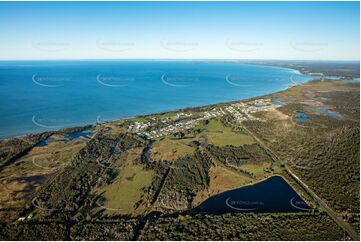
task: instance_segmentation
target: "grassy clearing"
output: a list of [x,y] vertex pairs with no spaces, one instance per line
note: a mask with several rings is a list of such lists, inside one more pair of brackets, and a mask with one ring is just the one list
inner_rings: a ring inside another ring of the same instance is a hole
[[171,138],[173,137],[166,137],[163,139],[157,140],[153,145],[151,152],[151,158],[154,160],[175,160],[184,156],[188,154],[190,154],[194,153],[195,149],[195,147],[193,147],[186,143],[190,143],[191,142],[187,139],[182,140]]
[[241,146],[245,144],[254,144],[255,142],[252,137],[246,134],[243,134],[239,132],[234,132],[231,128],[227,127],[226,127],[219,121],[215,120],[210,120],[208,124],[198,126],[197,128],[202,130],[202,132],[197,136],[200,137],[204,136],[208,137],[208,142],[215,145],[220,147],[230,145],[237,146]]
[[195,145],[191,142],[198,141],[203,142],[207,139],[209,143],[221,147],[229,145],[237,146],[241,146],[247,144],[254,144],[255,142],[253,138],[249,135],[234,131],[230,128],[223,125],[220,121],[214,120],[210,120],[208,124],[201,124],[194,128],[202,131],[196,135],[188,135],[181,139],[171,136],[167,136],[163,138],[157,140],[153,145],[151,155],[152,159],[157,160],[175,160],[184,156],[190,154],[194,153],[195,149]]
[[193,202],[194,206],[198,205],[209,197],[220,193],[225,191],[242,187],[251,184],[256,183],[272,175],[264,171],[264,168],[271,166],[268,162],[263,164],[244,164],[241,166],[243,170],[247,170],[255,175],[255,178],[250,177],[235,170],[219,165],[211,168],[209,172],[209,177],[210,181],[208,190],[199,192],[196,196]]
[[241,169],[246,171],[252,174],[257,178],[255,179],[262,179],[270,175],[266,172],[265,173],[265,169],[270,168],[271,165],[273,165],[269,162],[265,162],[263,163],[259,163],[255,164],[249,163],[242,164],[239,166]]
[[210,180],[210,184],[209,188],[211,196],[212,195],[217,194],[224,191],[243,186],[248,184],[254,181],[255,180],[238,172],[233,170],[227,169],[226,167],[218,166],[211,168],[211,169],[209,173]]
[[[115,180],[110,184],[102,187],[94,191],[97,194],[102,194],[102,196],[105,200],[101,204],[105,209],[106,207],[105,213],[109,215],[114,214],[133,214],[145,209],[142,205],[146,202],[145,189],[150,186],[153,178],[154,172],[150,170],[146,170],[140,165],[136,165],[129,162],[124,166],[119,168],[119,174]],[[141,206],[138,208],[136,208],[136,204],[140,201]]]

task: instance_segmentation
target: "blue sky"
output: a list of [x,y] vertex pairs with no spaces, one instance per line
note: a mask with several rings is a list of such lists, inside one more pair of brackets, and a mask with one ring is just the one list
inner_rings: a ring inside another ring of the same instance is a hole
[[0,2],[0,60],[36,59],[169,59],[283,59],[306,60],[359,60],[360,45],[359,2],[131,2]]

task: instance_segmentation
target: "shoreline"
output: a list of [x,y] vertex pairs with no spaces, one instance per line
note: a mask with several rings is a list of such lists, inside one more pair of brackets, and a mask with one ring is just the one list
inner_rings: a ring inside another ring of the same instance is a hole
[[[10,136],[2,138],[0,138],[0,142],[16,139],[20,139],[25,138],[32,135],[40,135],[47,132],[51,133],[62,132],[67,133],[67,130],[85,128],[91,126],[95,126],[114,122],[123,120],[125,121],[138,118],[143,118],[152,115],[157,115],[175,112],[187,111],[191,109],[202,108],[209,108],[220,105],[231,104],[237,102],[244,101],[248,101],[256,98],[260,98],[266,96],[285,91],[295,86],[304,85],[308,83],[320,79],[315,77],[302,83],[287,84],[287,87],[281,88],[277,91],[264,94],[265,95],[255,96],[243,99],[239,99],[223,102],[218,102],[216,103],[197,106],[190,106],[182,108],[149,113],[141,114],[125,118],[118,118],[106,121],[99,123],[98,122],[92,123],[81,124],[52,130],[48,130],[37,132],[30,132],[25,134],[19,135]],[[295,68],[278,66],[276,65],[266,65],[254,63],[244,63],[235,61],[231,63],[235,64],[258,65],[268,67],[272,67],[276,68],[285,69],[292,71],[296,74],[306,75],[310,75],[310,73],[305,73]],[[198,60],[201,61],[207,61],[205,60]],[[341,78],[343,77],[339,76]]]

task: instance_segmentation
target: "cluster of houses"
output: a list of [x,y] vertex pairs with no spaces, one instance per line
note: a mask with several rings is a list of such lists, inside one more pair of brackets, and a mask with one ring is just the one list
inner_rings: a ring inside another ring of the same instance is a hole
[[148,128],[151,124],[150,122],[145,123],[141,122],[135,122],[131,124],[128,127],[128,131],[130,132],[137,133]]
[[213,108],[212,110],[195,113],[188,113],[180,112],[171,117],[166,117],[160,120],[153,118],[150,119],[156,122],[137,122],[131,123],[128,127],[128,131],[131,132],[136,133],[141,136],[149,139],[153,139],[172,134],[185,130],[193,128],[198,123],[201,121],[219,117],[230,114],[239,122],[247,120],[261,120],[253,116],[252,114],[259,111],[268,111],[278,105],[272,103],[271,99],[257,99],[247,103],[241,102],[233,103],[226,106]]
[[141,132],[138,134],[149,139],[153,139],[168,135],[173,134],[182,130],[191,129],[196,121],[198,120],[196,119],[194,120],[189,120],[187,121],[174,123],[162,128],[156,129],[146,132]]

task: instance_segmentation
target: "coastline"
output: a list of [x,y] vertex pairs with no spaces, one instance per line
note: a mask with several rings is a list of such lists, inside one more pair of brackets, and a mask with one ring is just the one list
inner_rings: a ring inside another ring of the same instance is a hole
[[[177,113],[183,110],[191,110],[195,112],[202,112],[204,115],[209,109],[216,108],[226,108],[228,104],[233,104],[231,103],[242,101],[246,102],[250,101],[247,105],[257,104],[257,98],[262,99],[266,99],[271,100],[281,98],[278,100],[284,101],[282,96],[288,94],[284,92],[293,92],[301,89],[301,90],[310,88],[311,91],[315,86],[322,85],[320,86],[326,85],[327,88],[329,84],[330,85],[338,85],[342,83],[342,80],[334,80],[330,79],[325,82],[318,78],[313,78],[297,85],[297,87],[293,86],[289,86],[284,90],[282,90],[268,94],[253,97],[245,99],[241,99],[233,102],[226,102],[202,106],[179,109],[166,112],[160,112],[160,114],[164,114],[171,113],[170,117],[171,116],[176,115],[184,115]],[[303,189],[303,183],[302,185],[297,182],[298,178],[293,182],[292,178],[282,173],[287,170],[282,169],[280,170],[276,169],[276,171],[270,176],[260,180],[258,180],[249,184],[242,185],[242,186],[221,192],[220,194],[226,192],[245,187],[255,185],[274,176],[278,176],[282,177],[285,182],[292,188],[309,207],[318,209],[318,205],[312,202],[312,200],[308,196],[309,193]],[[157,122],[165,116],[158,117],[154,114],[140,115],[135,117],[124,119],[117,119],[119,123],[115,121],[109,121],[102,123],[110,123],[109,127],[113,128],[116,131],[114,132],[118,132],[117,128],[114,128],[115,127],[119,126],[122,130],[121,132],[133,131],[126,128],[126,127],[133,118],[140,117],[147,117],[148,121],[151,119]],[[106,133],[102,133],[108,128],[107,125],[102,126],[101,124],[97,126],[92,126],[102,135],[96,136],[97,135],[91,136],[99,140],[106,139]],[[69,133],[71,129],[74,132],[75,129],[81,130],[87,126],[81,126],[76,128],[61,129],[57,131],[49,132],[47,133],[51,135],[58,134],[62,131],[60,134]],[[38,139],[37,143],[26,149],[31,149],[42,141],[38,138],[44,138],[39,136],[36,136]],[[137,121],[142,122],[148,122],[145,120],[132,120],[135,122]],[[331,217],[333,218],[334,211],[331,210]],[[208,114],[203,116],[207,119],[209,118]],[[289,104],[286,99],[284,103],[287,105]],[[341,223],[340,227],[344,227],[344,223]],[[304,100],[303,98],[298,100],[300,101]],[[257,137],[256,134],[252,136]],[[169,209],[166,207],[164,207],[164,209]],[[281,167],[283,163],[280,163]],[[336,217],[336,222],[338,221]],[[126,122],[121,121],[125,120]],[[154,138],[157,139],[157,136]]]
[[[166,110],[158,112],[146,113],[124,118],[117,118],[109,120],[99,123],[98,122],[81,124],[57,129],[37,132],[30,132],[25,134],[5,137],[4,138],[0,138],[0,142],[16,139],[22,139],[34,135],[40,135],[46,133],[71,133],[73,129],[81,130],[87,127],[94,127],[98,125],[111,123],[118,121],[127,121],[138,118],[145,118],[154,115],[158,115],[176,112],[182,112],[187,111],[198,108],[203,109],[215,107],[221,105],[231,104],[242,101],[249,101],[255,99],[260,98],[271,95],[288,90],[290,88],[301,85],[306,85],[307,83],[320,79],[316,77],[301,83],[288,84],[286,87],[280,88],[280,90],[264,94],[242,99],[237,99],[229,101],[203,105],[197,106],[190,106],[182,108]],[[261,66],[278,68],[279,69],[286,69],[292,71],[296,74],[307,75],[307,74],[295,68],[279,66],[275,65],[262,65]],[[261,64],[253,63],[231,62],[235,64],[255,65],[259,65]],[[205,59],[201,62],[206,61]]]

